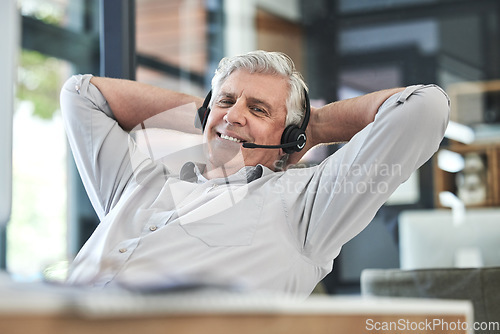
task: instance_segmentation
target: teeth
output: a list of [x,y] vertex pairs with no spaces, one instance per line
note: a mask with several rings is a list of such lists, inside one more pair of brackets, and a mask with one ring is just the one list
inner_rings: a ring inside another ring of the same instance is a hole
[[224,139],[229,140],[231,141],[240,143],[242,141],[238,139],[224,134],[221,134],[220,137]]

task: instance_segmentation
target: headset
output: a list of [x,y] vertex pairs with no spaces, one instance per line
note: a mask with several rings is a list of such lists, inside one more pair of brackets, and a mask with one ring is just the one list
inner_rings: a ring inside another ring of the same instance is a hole
[[[281,144],[277,145],[261,145],[253,143],[244,143],[242,144],[244,148],[253,148],[276,149],[282,148],[285,153],[300,152],[305,146],[307,138],[306,135],[306,130],[310,116],[310,101],[307,90],[304,88],[305,100],[305,109],[304,118],[300,127],[296,125],[290,125],[285,128],[281,138]],[[212,91],[210,90],[205,99],[202,106],[198,110],[198,117],[196,121],[196,127],[201,128],[203,132],[205,128],[210,111],[209,105],[212,95]]]

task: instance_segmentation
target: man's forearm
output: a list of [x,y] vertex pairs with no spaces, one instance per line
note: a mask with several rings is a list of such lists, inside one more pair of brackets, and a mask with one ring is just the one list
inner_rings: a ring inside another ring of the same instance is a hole
[[312,144],[328,143],[349,141],[353,136],[374,120],[376,114],[380,106],[391,96],[396,93],[401,92],[405,88],[395,88],[375,92],[361,96],[349,99],[334,102],[317,109],[312,113],[310,122],[311,130]]
[[[172,120],[171,128],[186,132],[195,132],[194,121],[197,108],[202,104],[203,100],[197,97],[133,81],[128,80],[99,77],[92,77],[91,81],[100,91],[107,101],[116,119],[122,128],[129,131],[142,122],[156,115],[173,110],[174,115],[170,115],[161,119]],[[190,108],[182,108],[182,113],[178,107],[189,104],[195,104]]]

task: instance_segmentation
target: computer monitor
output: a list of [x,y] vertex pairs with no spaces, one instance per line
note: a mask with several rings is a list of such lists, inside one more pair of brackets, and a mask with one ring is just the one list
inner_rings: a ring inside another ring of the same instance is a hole
[[11,210],[12,180],[12,124],[14,105],[14,91],[17,68],[17,60],[19,49],[20,18],[16,0],[1,0],[0,5],[0,44],[2,46],[2,52],[0,52],[0,149],[0,227],[5,224],[9,219]]
[[500,266],[500,209],[494,208],[477,208],[466,210],[462,224],[454,222],[452,211],[447,209],[425,210],[405,211],[400,214],[399,223],[400,267],[407,270],[414,269],[464,267]]

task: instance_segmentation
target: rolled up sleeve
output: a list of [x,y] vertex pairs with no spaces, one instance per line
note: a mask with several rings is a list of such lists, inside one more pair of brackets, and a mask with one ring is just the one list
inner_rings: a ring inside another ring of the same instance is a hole
[[449,117],[449,99],[442,89],[434,85],[419,85],[406,88],[403,92],[393,95],[380,107],[374,121],[353,137],[351,141],[319,165],[310,169],[287,172],[282,178],[281,183],[296,183],[292,192],[283,193],[283,203],[293,229],[297,231],[303,247],[302,252],[316,262],[328,262],[337,256],[342,246],[365,228],[379,209],[400,184],[404,182],[437,151],[444,136]]
[[84,185],[95,210],[101,219],[116,204],[132,175],[128,144],[128,133],[124,131],[114,119],[113,114],[104,97],[96,87],[90,83],[91,75],[76,75],[67,80],[62,89],[60,97],[61,108],[68,140],[78,169]]

